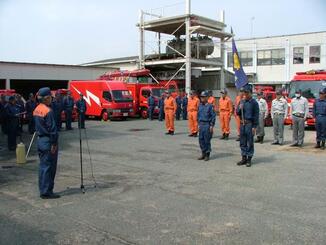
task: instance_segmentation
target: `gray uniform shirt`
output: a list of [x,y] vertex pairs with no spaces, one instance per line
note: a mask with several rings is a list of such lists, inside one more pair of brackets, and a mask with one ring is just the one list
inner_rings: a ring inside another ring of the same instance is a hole
[[280,114],[285,114],[283,115],[287,116],[288,110],[288,105],[287,101],[284,98],[280,97],[282,98],[278,99],[277,98],[272,101],[271,113],[271,117],[273,118],[275,113]]
[[291,101],[291,109],[292,115],[301,114],[305,119],[308,115],[309,111],[308,101],[305,97],[301,96],[300,98],[293,98]]
[[257,100],[259,107],[259,112],[262,114],[264,114],[265,119],[268,115],[268,107],[267,103],[265,99],[261,98],[262,99],[257,99]]

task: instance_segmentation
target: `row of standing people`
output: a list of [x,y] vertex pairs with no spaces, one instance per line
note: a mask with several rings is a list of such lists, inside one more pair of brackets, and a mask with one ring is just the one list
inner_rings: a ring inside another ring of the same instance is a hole
[[[28,99],[24,105],[24,103],[20,95],[14,96],[10,96],[7,101],[5,96],[1,96],[0,111],[2,133],[7,135],[8,145],[8,149],[12,151],[16,149],[17,141],[16,143],[17,136],[20,136],[23,131],[23,122],[24,124],[23,115],[24,115],[28,122],[28,132],[32,135],[35,131],[35,121],[33,117],[33,112],[39,103],[36,98],[31,92]],[[73,99],[69,93],[64,99],[59,93],[57,93],[51,103],[50,107],[52,108],[56,125],[58,131],[60,131],[62,127],[62,121],[61,116],[63,111],[65,113],[66,123],[66,129],[71,131],[72,127],[71,125],[72,121],[72,114],[75,103]],[[82,99],[76,102],[76,106],[81,120],[77,121],[81,123],[81,127],[84,128],[84,124],[86,108],[86,102]]]

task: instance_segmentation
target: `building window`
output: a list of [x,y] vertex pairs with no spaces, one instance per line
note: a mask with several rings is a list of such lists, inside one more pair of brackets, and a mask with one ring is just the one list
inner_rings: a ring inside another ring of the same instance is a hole
[[257,57],[257,65],[261,66],[264,65],[271,65],[271,50],[260,50],[259,52],[258,50]]
[[320,63],[320,46],[310,46],[309,53],[309,63]]
[[293,64],[303,64],[304,62],[304,48],[302,47],[296,47],[294,48],[293,49]]
[[275,49],[271,50],[262,50],[258,51],[257,56],[257,65],[261,66],[268,65],[284,65],[285,63],[285,49]]
[[[242,52],[238,52],[238,53],[240,60],[242,66],[252,66],[253,64],[253,56],[252,51],[240,51]],[[233,67],[233,54],[232,52],[228,52],[227,57],[227,63],[228,67]]]
[[240,59],[242,66],[252,66],[253,64],[253,58],[252,51],[243,51],[239,53]]
[[271,50],[272,52],[272,65],[284,65],[285,63],[285,49],[274,49],[276,50]]

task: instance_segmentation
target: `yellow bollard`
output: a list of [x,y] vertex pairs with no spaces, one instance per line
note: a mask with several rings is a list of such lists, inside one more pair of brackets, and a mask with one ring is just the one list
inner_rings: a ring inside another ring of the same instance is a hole
[[26,162],[26,155],[25,150],[25,146],[22,142],[18,144],[16,150],[16,160],[17,164],[25,164]]

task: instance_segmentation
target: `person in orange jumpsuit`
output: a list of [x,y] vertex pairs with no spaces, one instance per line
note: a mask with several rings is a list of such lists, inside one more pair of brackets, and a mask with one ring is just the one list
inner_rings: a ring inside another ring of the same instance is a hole
[[209,96],[208,101],[209,104],[212,104],[215,112],[216,114],[218,110],[217,108],[217,105],[215,97],[214,98],[213,93],[210,89],[210,91],[208,91]]
[[168,132],[165,134],[170,135],[174,135],[175,128],[174,127],[174,122],[175,114],[177,109],[177,105],[175,99],[171,96],[171,92],[167,91],[167,97],[164,102],[165,119],[166,127]]
[[[240,141],[240,129],[241,123],[240,116],[238,116],[234,111],[234,116],[236,121],[237,129],[237,131],[238,137],[236,141]],[[242,87],[239,91],[237,96],[235,100],[234,107],[237,108],[244,95],[243,89]]]
[[227,96],[227,91],[228,90],[225,89],[221,90],[221,97],[219,100],[219,110],[220,124],[222,136],[221,139],[223,139],[228,140],[228,139],[230,132],[230,120],[232,115],[233,109],[232,101],[228,95]]
[[192,137],[197,137],[198,131],[198,120],[197,122],[198,109],[200,102],[200,101],[193,90],[191,93],[190,91],[190,96],[188,100],[187,110],[188,118],[188,123],[190,134],[187,136]]

